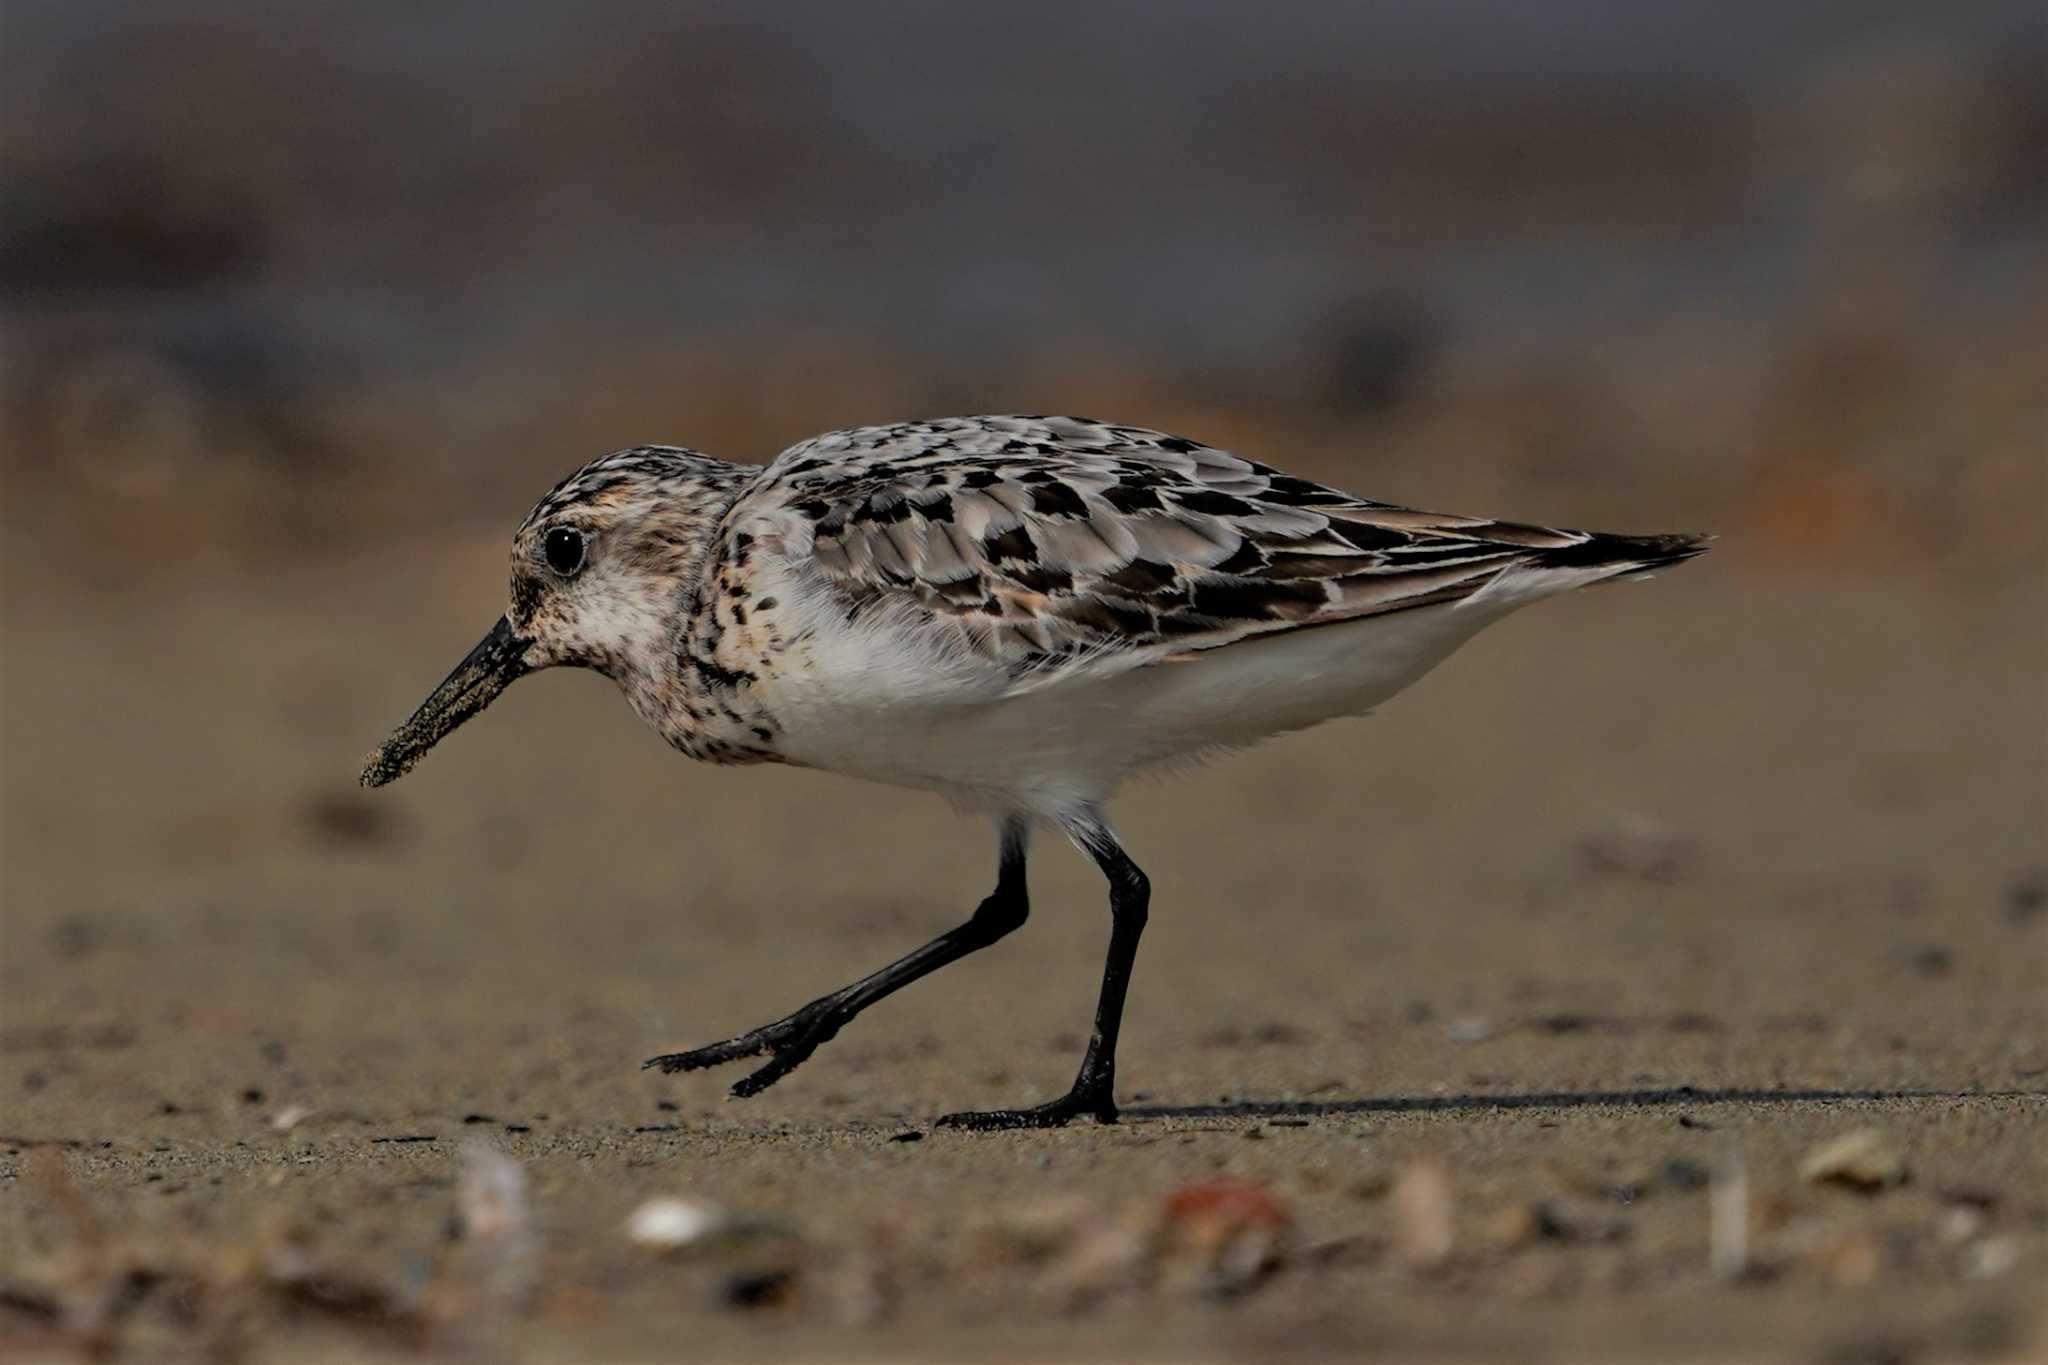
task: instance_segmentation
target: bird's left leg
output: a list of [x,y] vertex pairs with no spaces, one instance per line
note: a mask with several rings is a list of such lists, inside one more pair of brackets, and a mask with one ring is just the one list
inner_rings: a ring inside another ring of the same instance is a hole
[[766,1053],[772,1054],[769,1063],[730,1086],[730,1095],[739,1099],[759,1093],[792,1071],[864,1009],[918,979],[1005,936],[1023,924],[1029,914],[1025,870],[1029,821],[1013,814],[1001,821],[998,885],[969,919],[923,946],[849,986],[808,1003],[785,1018],[720,1043],[651,1059],[642,1067],[658,1067],[666,1073],[700,1069]]
[[964,1112],[944,1115],[937,1122],[942,1126],[979,1130],[1058,1127],[1085,1113],[1104,1123],[1116,1123],[1118,1112],[1114,1099],[1115,1057],[1126,996],[1139,940],[1148,919],[1149,879],[1127,855],[1099,812],[1091,808],[1068,822],[1069,836],[1094,860],[1108,883],[1112,927],[1092,1034],[1079,1071],[1067,1095],[1031,1108]]

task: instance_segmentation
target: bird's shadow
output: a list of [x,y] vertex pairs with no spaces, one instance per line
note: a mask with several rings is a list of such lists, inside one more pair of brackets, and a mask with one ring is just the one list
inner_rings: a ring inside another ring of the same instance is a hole
[[2020,1091],[1840,1089],[1712,1089],[1684,1086],[1632,1090],[1506,1094],[1459,1094],[1316,1100],[1241,1100],[1202,1104],[1135,1104],[1119,1108],[1126,1120],[1181,1118],[1304,1118],[1421,1112],[1475,1112],[1518,1109],[1645,1108],[1734,1104],[1764,1106],[1869,1101],[1944,1101],[2045,1096],[2048,1092]]

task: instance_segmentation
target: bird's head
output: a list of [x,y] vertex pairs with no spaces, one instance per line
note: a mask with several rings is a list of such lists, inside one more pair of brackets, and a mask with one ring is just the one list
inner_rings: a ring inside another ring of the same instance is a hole
[[490,704],[506,687],[527,673],[554,666],[588,667],[612,677],[631,693],[657,685],[674,663],[677,633],[713,542],[716,524],[751,471],[675,447],[638,447],[602,456],[562,482],[533,508],[512,539],[508,611],[405,722],[369,756],[361,775],[363,785],[376,788],[405,775],[437,741]]

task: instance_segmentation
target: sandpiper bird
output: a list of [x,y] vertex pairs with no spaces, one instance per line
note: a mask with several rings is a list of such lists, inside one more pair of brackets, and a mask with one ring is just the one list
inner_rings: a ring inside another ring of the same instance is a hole
[[936,791],[994,815],[999,842],[997,885],[968,920],[903,958],[762,1028],[645,1063],[675,1073],[766,1054],[770,1060],[730,1088],[740,1098],[772,1086],[869,1005],[1025,923],[1027,835],[1040,822],[1061,830],[1094,861],[1109,883],[1110,940],[1092,1035],[1070,1092],[1039,1107],[948,1115],[940,1122],[968,1128],[1052,1127],[1084,1114],[1114,1122],[1114,1057],[1129,975],[1148,912],[1148,880],[1105,823],[1104,802],[1136,770],[1365,712],[1422,675],[1485,625],[1533,599],[1674,563],[1704,550],[1704,535],[1618,536],[1422,512],[1353,496],[1184,438],[1080,418],[985,415],[833,432],[797,444],[764,467],[730,463],[683,448],[645,445],[601,456],[537,503],[512,540],[509,610],[365,765],[364,785],[388,784],[524,673],[564,664],[602,671],[674,748],[717,764],[784,762]]

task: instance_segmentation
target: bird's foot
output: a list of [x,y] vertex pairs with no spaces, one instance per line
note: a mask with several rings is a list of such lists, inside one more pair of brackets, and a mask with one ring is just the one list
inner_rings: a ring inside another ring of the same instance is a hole
[[945,1115],[936,1120],[936,1126],[978,1131],[1034,1128],[1038,1129],[1062,1127],[1078,1116],[1092,1115],[1099,1124],[1117,1123],[1118,1112],[1108,1087],[1084,1091],[1079,1088],[1058,1099],[1031,1108],[960,1112]]
[[725,1041],[692,1050],[655,1057],[643,1063],[643,1069],[657,1067],[667,1074],[703,1069],[754,1056],[771,1053],[771,1061],[729,1087],[731,1098],[748,1098],[763,1091],[808,1059],[818,1047],[835,1035],[842,1021],[824,1013],[808,1014],[801,1010],[791,1016]]

